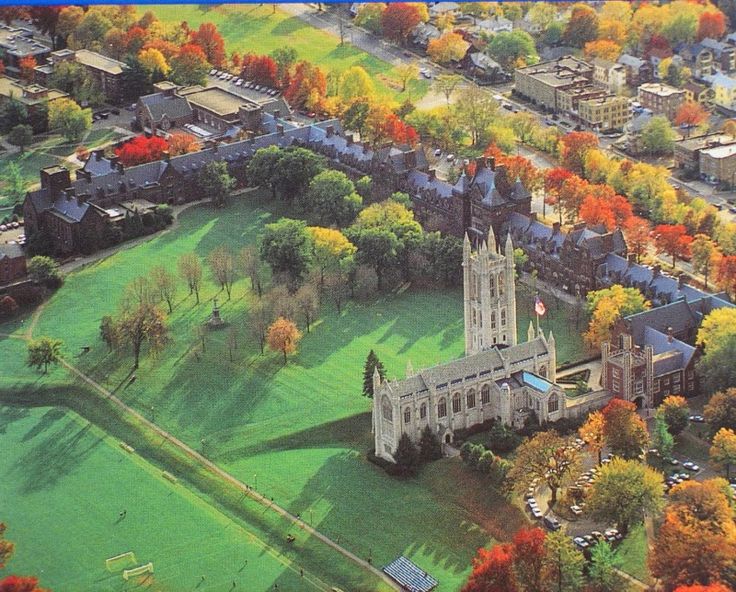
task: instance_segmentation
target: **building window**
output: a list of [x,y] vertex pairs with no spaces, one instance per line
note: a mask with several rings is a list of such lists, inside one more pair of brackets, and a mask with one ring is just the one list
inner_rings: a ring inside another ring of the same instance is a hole
[[500,315],[501,322],[501,326],[504,327],[506,326],[506,310],[504,309],[502,309]]
[[471,389],[467,395],[466,396],[466,406],[469,410],[475,407],[476,401],[475,391]]
[[472,325],[475,326],[476,326],[477,322],[477,314],[475,309],[473,309],[472,314]]
[[491,327],[494,331],[496,328],[496,315],[494,311],[492,311],[491,314]]
[[426,403],[422,403],[420,407],[420,419],[425,419],[427,415],[427,407]]
[[635,387],[634,389],[636,394],[638,395],[643,393],[644,389],[643,381],[640,380],[635,382]]
[[438,416],[439,418],[443,418],[447,416],[447,407],[445,398],[444,397],[439,400],[438,405]]
[[411,411],[409,407],[406,407],[404,411],[404,423],[406,424],[410,423],[411,419]]
[[392,422],[392,408],[388,399],[385,395],[382,400],[382,412],[383,418],[387,421]]
[[490,387],[487,385],[483,385],[482,389],[481,390],[481,401],[483,405],[490,403]]
[[453,413],[459,413],[461,410],[461,403],[460,394],[458,393],[454,393],[452,401],[452,405]]
[[550,397],[548,401],[548,413],[553,413],[559,411],[559,398],[557,394],[553,393]]
[[616,392],[615,393],[619,392],[620,386],[620,384],[618,380],[614,379],[612,382],[612,391]]
[[503,295],[504,291],[504,278],[503,274],[499,274],[498,279],[498,294],[499,296]]

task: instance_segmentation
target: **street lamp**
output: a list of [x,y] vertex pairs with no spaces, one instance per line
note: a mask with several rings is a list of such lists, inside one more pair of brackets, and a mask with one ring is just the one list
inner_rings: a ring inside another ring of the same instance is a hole
[[204,438],[202,439],[201,440],[201,447],[202,453],[204,456],[205,450],[206,441]]

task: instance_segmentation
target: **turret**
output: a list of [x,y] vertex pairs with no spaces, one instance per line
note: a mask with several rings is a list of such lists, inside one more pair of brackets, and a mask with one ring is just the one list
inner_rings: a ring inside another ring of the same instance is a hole
[[513,266],[513,250],[514,250],[510,232],[507,233],[507,237],[505,245],[505,256],[507,260],[506,263]]
[[377,367],[374,368],[373,379],[373,387],[374,399],[377,395],[381,384],[381,377]]
[[471,245],[467,232],[466,232],[464,237],[463,244],[463,260],[464,262],[468,260],[470,256],[471,252]]
[[495,235],[493,229],[492,225],[490,225],[488,235],[488,248],[491,253],[496,254],[497,252]]
[[547,338],[547,344],[549,355],[550,362],[549,365],[548,379],[555,384],[556,380],[556,345],[554,335],[550,329],[548,340]]
[[414,375],[413,365],[412,364],[410,360],[407,361],[406,370],[406,378],[408,378]]
[[533,324],[531,320],[530,319],[527,336],[528,340],[529,341],[533,341],[535,338],[535,332]]

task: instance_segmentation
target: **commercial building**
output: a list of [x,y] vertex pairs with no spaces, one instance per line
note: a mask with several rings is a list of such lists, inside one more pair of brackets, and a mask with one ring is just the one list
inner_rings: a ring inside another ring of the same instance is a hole
[[715,182],[732,187],[736,186],[736,143],[727,144],[704,149],[700,151],[700,176],[710,182]]
[[729,135],[717,132],[692,137],[675,142],[674,147],[674,157],[676,166],[687,173],[694,174],[700,174],[701,170],[700,165],[701,152],[707,149],[734,144],[736,144],[736,139]]
[[678,89],[669,85],[661,83],[647,83],[639,86],[638,91],[638,99],[643,107],[649,109],[655,114],[665,115],[669,119],[673,119],[677,110],[686,100],[686,91],[682,89]]
[[544,62],[531,66],[516,69],[514,75],[515,86],[514,92],[549,111],[555,112],[559,110],[559,97],[562,91],[566,91],[574,88],[589,86],[593,79],[593,67],[587,62],[568,55],[555,60]]
[[598,131],[623,130],[625,125],[631,120],[631,110],[628,98],[608,93],[602,96],[581,99],[578,104],[578,119],[587,126]]

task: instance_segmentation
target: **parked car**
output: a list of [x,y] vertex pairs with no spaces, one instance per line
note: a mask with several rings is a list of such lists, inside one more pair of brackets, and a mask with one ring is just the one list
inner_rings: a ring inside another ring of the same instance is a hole
[[120,115],[120,110],[117,108],[113,108],[110,110],[111,114],[118,116],[116,115]]
[[507,102],[504,102],[502,105],[503,108],[510,111],[513,111],[514,108],[512,104]]
[[577,505],[574,505],[570,506],[570,510],[575,516],[579,516],[583,513],[582,508],[581,508]]
[[533,507],[535,508],[531,508],[531,512],[532,516],[536,519],[540,519],[544,516],[543,515],[541,511],[538,507]]
[[673,466],[677,466],[680,464],[678,460],[674,458],[671,458],[669,461],[669,463]]
[[688,462],[683,463],[683,467],[691,471],[696,472],[700,470],[700,466],[696,464],[691,461],[686,461]]
[[454,154],[451,153],[447,155],[446,158],[447,161],[450,162],[455,160],[455,158]]
[[555,518],[551,516],[545,516],[543,519],[544,526],[548,529],[552,531],[558,531],[561,527],[559,521]]
[[582,550],[586,549],[589,547],[589,543],[582,537],[575,537],[574,536],[573,541],[576,546]]
[[[703,416],[699,415],[690,415],[689,418],[690,421],[696,423],[701,423],[705,422],[705,420]],[[733,206],[730,208],[732,212],[733,210]]]
[[438,148],[434,150],[434,156],[437,157],[441,156],[442,152],[442,149]]

